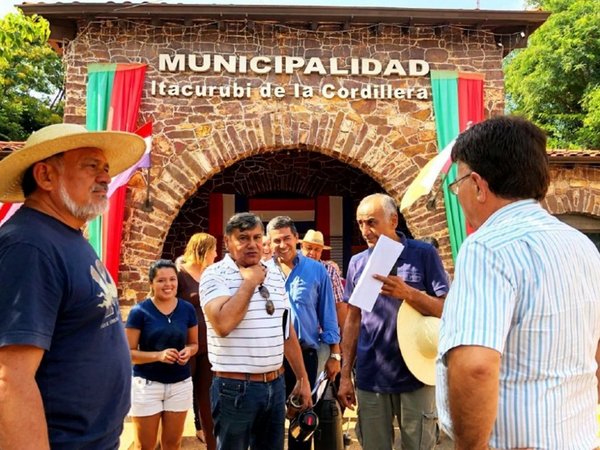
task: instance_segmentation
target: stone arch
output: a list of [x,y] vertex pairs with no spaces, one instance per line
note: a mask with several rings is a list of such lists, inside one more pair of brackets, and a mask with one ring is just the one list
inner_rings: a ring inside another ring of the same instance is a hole
[[[160,256],[163,243],[170,227],[182,205],[200,186],[217,173],[245,158],[262,153],[298,149],[328,155],[362,171],[373,179],[390,195],[398,200],[418,171],[436,152],[435,133],[432,127],[430,104],[419,106],[413,102],[398,102],[398,108],[407,110],[400,116],[387,116],[378,111],[377,115],[369,116],[369,112],[379,108],[377,101],[361,101],[342,103],[326,112],[319,111],[314,104],[311,108],[303,108],[299,105],[288,105],[285,110],[277,109],[260,115],[237,117],[232,110],[229,118],[208,123],[195,123],[192,116],[185,122],[164,120],[162,128],[156,131],[150,176],[153,210],[148,212],[141,208],[147,192],[142,187],[132,188],[125,220],[120,277],[120,284],[125,300],[137,299],[137,293],[146,291],[145,273],[149,263]],[[420,236],[431,234],[444,238],[446,225],[443,210],[430,212],[420,205],[406,217],[410,228],[418,231]],[[384,109],[389,108],[389,103],[382,103]]]
[[[285,151],[260,153],[241,160],[218,173],[205,182],[182,206],[176,219],[173,221],[164,244],[162,256],[168,258],[175,258],[183,252],[188,239],[194,232],[210,230],[209,214],[211,193],[238,195],[241,202],[254,198],[276,198],[282,196],[289,198],[315,199],[320,196],[334,196],[341,197],[347,220],[352,215],[362,197],[373,192],[381,192],[382,188],[371,178],[359,169],[324,154],[297,149]],[[354,245],[363,245],[357,229],[346,239]],[[348,225],[353,226],[353,221]],[[343,252],[338,246],[338,251]]]

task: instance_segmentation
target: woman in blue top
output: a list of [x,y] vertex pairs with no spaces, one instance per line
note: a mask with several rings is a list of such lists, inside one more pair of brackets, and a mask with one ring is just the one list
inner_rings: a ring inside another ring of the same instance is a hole
[[149,279],[151,286],[151,297],[133,307],[127,320],[126,331],[133,363],[132,404],[130,414],[135,428],[135,449],[154,450],[156,446],[159,425],[162,421],[160,441],[162,450],[174,450],[180,448],[186,414],[192,407],[193,401],[191,374],[188,361],[198,350],[198,337],[196,313],[192,305],[177,298],[177,273],[175,264],[168,260],[158,260],[151,264],[149,272]]

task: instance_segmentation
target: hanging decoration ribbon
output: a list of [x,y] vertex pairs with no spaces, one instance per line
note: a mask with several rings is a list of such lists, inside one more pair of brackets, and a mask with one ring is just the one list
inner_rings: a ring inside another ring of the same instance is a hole
[[[438,149],[446,149],[449,143],[458,136],[459,132],[464,131],[470,122],[475,123],[482,121],[484,117],[483,74],[446,71],[431,71],[432,94],[435,120],[438,142]],[[449,192],[448,185],[456,179],[456,166],[451,166],[443,186],[446,211],[452,254],[455,259],[461,244],[471,230],[467,225],[457,198]]]
[[[136,128],[143,85],[147,66],[143,64],[89,64],[88,69],[87,102],[87,112],[86,123],[88,130],[113,130],[133,132]],[[126,186],[122,185],[115,189],[109,201],[110,205],[107,213],[91,222],[88,229],[90,242],[106,266],[113,279],[117,280],[121,244],[125,202]]]
[[0,227],[22,206],[22,203],[0,203]]

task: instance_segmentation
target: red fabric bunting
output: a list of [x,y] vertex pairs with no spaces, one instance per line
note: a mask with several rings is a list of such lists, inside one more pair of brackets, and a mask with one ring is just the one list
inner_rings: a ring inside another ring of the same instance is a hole
[[[470,124],[478,123],[484,119],[483,88],[483,83],[484,79],[483,75],[475,73],[467,73],[461,72],[458,76],[458,94],[459,116],[459,128],[462,133]],[[467,221],[466,224],[466,232],[468,236],[474,231]]]

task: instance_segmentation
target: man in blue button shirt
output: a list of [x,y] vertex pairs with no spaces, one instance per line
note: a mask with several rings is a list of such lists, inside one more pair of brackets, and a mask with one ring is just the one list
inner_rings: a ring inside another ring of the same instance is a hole
[[[325,366],[328,377],[333,380],[340,371],[341,354],[339,345],[340,336],[335,304],[330,278],[324,266],[319,262],[304,256],[297,250],[299,236],[291,217],[279,216],[272,219],[267,226],[267,234],[270,238],[274,255],[273,262],[281,271],[286,281],[286,288],[292,308],[292,319],[302,350],[305,365],[311,387],[313,387],[317,376],[318,350],[321,342],[330,345],[330,357]],[[300,443],[288,437],[288,448],[292,450],[311,449],[311,441]],[[286,367],[286,386],[290,392],[296,382],[293,372]]]

